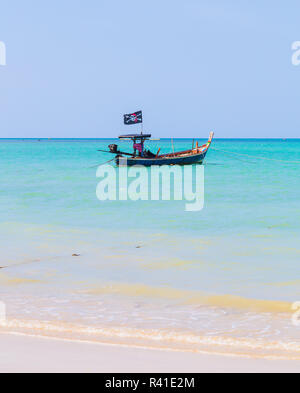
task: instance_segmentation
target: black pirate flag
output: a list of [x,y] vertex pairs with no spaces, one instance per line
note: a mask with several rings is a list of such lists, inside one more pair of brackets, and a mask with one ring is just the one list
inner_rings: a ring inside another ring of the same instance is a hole
[[124,117],[124,123],[125,125],[129,125],[138,124],[143,122],[142,113],[142,111],[140,111],[130,114],[125,114]]

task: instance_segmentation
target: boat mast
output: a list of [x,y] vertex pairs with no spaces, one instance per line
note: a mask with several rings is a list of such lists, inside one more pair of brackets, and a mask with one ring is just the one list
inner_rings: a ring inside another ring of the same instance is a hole
[[[142,151],[142,157],[144,154],[144,141],[142,137],[141,141]],[[143,135],[144,128],[143,125],[143,120],[142,118],[141,127],[141,135]]]

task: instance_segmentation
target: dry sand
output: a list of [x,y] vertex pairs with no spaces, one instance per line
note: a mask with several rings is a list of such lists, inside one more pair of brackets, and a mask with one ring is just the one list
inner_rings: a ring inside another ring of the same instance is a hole
[[80,372],[113,373],[132,373],[136,372],[159,373],[167,372],[180,373],[194,372],[198,373],[205,372],[277,372],[300,372],[300,361],[280,360],[270,360],[211,355],[183,352],[165,351],[108,345],[83,343],[53,339],[47,339],[22,335],[0,334],[0,372],[20,372],[24,373],[37,372],[65,372],[76,373]]

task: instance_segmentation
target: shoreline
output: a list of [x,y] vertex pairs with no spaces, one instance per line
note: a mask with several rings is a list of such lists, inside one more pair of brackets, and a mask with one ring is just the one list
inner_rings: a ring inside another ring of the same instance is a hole
[[150,350],[205,355],[209,355],[231,358],[242,358],[266,360],[287,360],[300,362],[300,347],[294,342],[290,341],[274,341],[266,340],[262,342],[256,338],[227,336],[205,335],[200,335],[195,332],[166,331],[153,329],[146,330],[121,326],[117,327],[101,326],[103,327],[77,325],[44,321],[8,320],[0,325],[0,335],[7,335],[61,342],[68,342],[76,344],[94,345],[118,347],[122,348]]
[[105,344],[85,342],[79,342],[61,339],[37,337],[20,334],[8,333],[0,333],[0,345],[1,349],[0,360],[0,373],[24,372],[29,373],[50,373],[54,372],[69,373],[165,373],[213,373],[217,372],[226,373],[236,372],[241,373],[262,373],[266,372],[273,373],[296,373],[300,371],[300,361],[259,359],[243,357],[214,355],[186,352],[172,351],[132,347],[115,344]]

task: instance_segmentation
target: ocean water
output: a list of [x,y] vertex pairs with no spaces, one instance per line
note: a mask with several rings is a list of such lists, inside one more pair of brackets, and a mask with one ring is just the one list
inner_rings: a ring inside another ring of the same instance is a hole
[[[300,140],[215,140],[205,162],[205,205],[202,211],[186,212],[184,201],[99,201],[96,196],[97,178],[97,165],[111,159],[110,154],[97,152],[116,140],[83,140],[0,140],[0,237],[1,241],[0,268],[0,300],[6,304],[7,320],[1,324],[1,330],[83,340],[175,349],[258,356],[300,358],[300,327],[292,323],[292,304],[300,300],[300,248],[299,244],[300,224]],[[148,142],[152,151],[170,152],[172,148],[170,140]],[[191,148],[192,140],[178,139],[174,141],[175,151]],[[130,150],[130,145],[123,142],[121,148]]]

